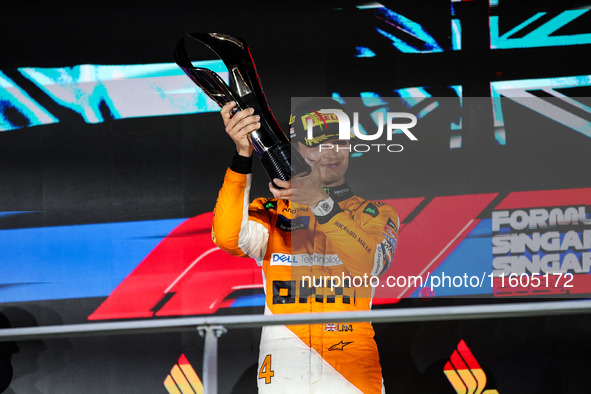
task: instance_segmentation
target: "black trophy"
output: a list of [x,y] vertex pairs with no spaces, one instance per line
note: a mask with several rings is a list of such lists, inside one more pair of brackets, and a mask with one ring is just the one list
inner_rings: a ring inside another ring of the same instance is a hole
[[175,61],[184,72],[212,99],[221,107],[228,102],[233,101],[237,104],[233,112],[252,107],[260,117],[261,127],[250,134],[249,139],[260,158],[265,169],[270,179],[289,180],[293,177],[307,174],[311,171],[308,165],[297,151],[291,149],[290,141],[278,124],[269,107],[247,43],[239,38],[219,33],[192,33],[186,35],[187,38],[194,39],[205,45],[218,55],[225,64],[229,72],[230,86],[225,83],[218,74],[206,68],[194,67],[187,54],[185,46],[185,37],[181,38],[174,49],[173,56]]

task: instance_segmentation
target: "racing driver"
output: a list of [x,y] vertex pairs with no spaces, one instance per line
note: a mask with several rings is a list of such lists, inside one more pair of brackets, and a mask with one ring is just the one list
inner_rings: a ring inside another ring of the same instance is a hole
[[[320,109],[344,109],[339,103],[331,99],[311,99],[298,106],[290,118],[291,147],[297,148],[312,169],[308,175],[287,181],[276,179],[268,185],[274,198],[257,198],[250,204],[251,170],[253,148],[246,136],[261,126],[258,117],[251,108],[230,115],[235,103],[228,103],[220,110],[226,131],[236,145],[236,153],[227,171],[215,206],[212,233],[213,240],[222,249],[233,255],[251,257],[262,267],[266,314],[357,311],[370,309],[373,292],[369,279],[383,274],[391,263],[396,246],[399,222],[398,216],[393,207],[378,201],[369,201],[355,195],[345,181],[349,160],[350,141],[338,139],[338,120],[336,116]],[[371,322],[276,326],[263,326],[258,367],[258,393],[385,393],[378,353]],[[312,139],[308,133],[309,121],[312,126]]]

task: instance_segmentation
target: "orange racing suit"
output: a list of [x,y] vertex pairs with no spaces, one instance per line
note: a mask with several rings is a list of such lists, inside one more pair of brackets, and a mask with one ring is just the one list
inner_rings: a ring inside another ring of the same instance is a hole
[[[232,255],[253,257],[262,268],[264,288],[266,296],[265,314],[357,311],[370,309],[373,292],[370,280],[386,271],[392,260],[397,242],[398,217],[392,206],[379,202],[365,200],[352,194],[347,185],[326,190],[335,202],[330,214],[317,218],[308,207],[285,200],[258,198],[249,204],[249,193],[252,175],[233,171],[234,165],[227,170],[214,211],[212,238],[219,247]],[[264,326],[261,339],[258,373],[259,393],[384,393],[378,351],[371,322],[350,323],[277,326]]]

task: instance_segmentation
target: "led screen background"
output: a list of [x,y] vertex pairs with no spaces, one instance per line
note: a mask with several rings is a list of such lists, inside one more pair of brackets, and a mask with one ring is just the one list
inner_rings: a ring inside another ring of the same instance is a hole
[[[393,195],[379,194],[370,198],[396,199],[407,220],[409,236],[421,217],[437,221],[430,213],[444,197],[472,200],[475,195],[496,193],[499,204],[513,192],[560,190],[559,206],[590,205],[586,197],[572,203],[567,190],[589,188],[589,136],[512,100],[504,100],[501,113],[492,98],[527,93],[561,102],[563,118],[575,115],[589,122],[589,88],[591,71],[582,56],[590,47],[589,14],[584,2],[531,2],[441,1],[422,8],[411,2],[384,2],[382,7],[340,2],[259,5],[222,4],[166,5],[146,3],[140,8],[124,4],[15,6],[3,14],[0,72],[1,257],[0,294],[1,309],[13,325],[56,324],[102,319],[221,313],[260,313],[260,279],[254,267],[243,261],[238,277],[234,273],[235,261],[209,250],[207,221],[232,150],[217,114],[172,62],[172,47],[185,32],[216,31],[240,36],[249,42],[271,109],[284,126],[288,118],[291,98],[307,96],[364,97],[379,108],[380,97],[407,97],[416,110],[433,109],[440,97],[464,98],[464,110],[428,143],[395,158],[380,171],[398,184]],[[158,349],[161,362],[140,374],[140,361],[133,373],[161,384],[186,345],[192,349],[189,359],[199,373],[200,340],[170,336],[169,347]],[[419,350],[416,375],[432,373],[430,383],[454,391],[442,372],[425,359],[448,356],[459,341],[451,334],[442,355]],[[235,288],[248,283],[250,290],[214,287],[201,297],[195,290],[211,277],[211,270],[200,276],[187,271],[199,256],[217,269],[216,278],[236,279]],[[55,387],[65,370],[16,370],[14,384],[22,389],[36,377],[44,388]],[[166,267],[150,252],[167,248],[188,253]],[[230,392],[249,365],[246,361],[232,365],[224,390]],[[131,365],[111,348],[100,356],[106,365]],[[495,389],[525,379],[498,373]],[[382,347],[390,350],[401,337],[389,339],[385,327],[378,338]],[[79,362],[87,357],[76,340],[68,357]],[[108,374],[97,374],[96,380],[121,387],[121,381]],[[490,219],[490,203],[474,211],[474,218]],[[256,332],[251,332],[252,344],[241,344],[256,358]],[[266,181],[256,182],[253,194],[266,195]],[[12,356],[17,366],[25,363],[18,357],[29,354],[26,346]],[[387,365],[400,363],[388,354],[381,356]],[[263,180],[265,175],[257,163],[254,177]],[[460,229],[450,228],[446,245]],[[384,375],[390,388],[395,375]],[[165,241],[174,230],[182,235]],[[424,325],[420,329],[430,333],[434,326]],[[410,333],[417,327],[407,326],[401,332]],[[224,72],[218,61],[210,66]],[[458,332],[472,332],[459,324]],[[401,305],[432,302],[416,300]],[[55,341],[44,345],[59,349]],[[167,244],[174,240],[188,245]]]

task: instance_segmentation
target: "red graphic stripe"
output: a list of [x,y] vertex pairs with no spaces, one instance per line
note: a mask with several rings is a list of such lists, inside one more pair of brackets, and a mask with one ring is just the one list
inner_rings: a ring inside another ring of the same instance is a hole
[[[234,290],[246,288],[262,288],[262,280],[259,267],[250,259],[244,259],[230,256],[216,249],[210,238],[211,212],[186,221],[173,230],[138,266],[113,292],[110,296],[89,318],[93,320],[104,319],[152,317],[156,306],[160,307],[158,316],[213,313],[221,307],[229,307],[232,302],[227,296]],[[410,222],[400,227],[400,240],[394,261],[386,276],[403,276],[422,275],[423,279],[439,265],[479,222],[475,219],[498,194],[485,194],[436,197]],[[591,188],[519,192],[510,193],[495,209],[506,209],[590,204],[591,199]],[[423,201],[423,197],[382,200],[395,206],[402,222]],[[394,302],[396,298],[410,295],[416,289],[411,287],[405,289],[380,287],[376,291],[375,303]],[[577,275],[577,288],[570,293],[580,292],[591,287],[591,280],[587,276]]]
[[195,269],[181,279],[171,290],[174,295],[156,314],[156,316],[187,315],[212,313],[222,307],[230,307],[233,300],[224,300],[233,290],[245,288],[262,288],[262,277],[261,270],[252,259],[248,259],[233,257],[218,249],[218,252],[210,254],[199,263],[199,270]]
[[[433,271],[465,237],[478,222],[474,220],[491,202],[497,195],[497,193],[484,194],[436,197],[409,223],[401,230],[397,250],[392,265],[384,276],[402,276],[406,277],[420,275],[425,279],[428,273]],[[417,286],[411,286],[403,289],[384,286],[376,288],[375,298],[400,298],[411,295]]]
[[[187,272],[188,268],[199,258],[216,247],[210,236],[212,213],[206,213],[185,221],[176,228],[153,249],[146,257],[117,287],[88,319],[92,320],[149,317],[155,316],[153,310],[167,294],[174,294],[157,315],[176,314],[180,315],[213,313],[236,284],[262,287],[260,269],[253,260],[230,256],[220,250],[209,253]],[[191,289],[186,287],[187,282],[197,287]],[[177,292],[187,291],[184,295]],[[168,306],[172,302],[175,307]],[[182,302],[186,303],[179,307]]]
[[591,188],[579,188],[575,189],[550,190],[538,191],[512,192],[494,209],[498,210],[522,208],[550,207],[555,206],[578,205],[586,205],[591,204]]
[[[413,198],[383,199],[382,202],[392,205],[395,209],[398,215],[400,224],[399,225],[399,233],[404,228],[405,224],[402,223],[406,218],[424,199],[424,197],[415,197]],[[389,295],[381,296],[381,297],[376,295],[372,303],[375,305],[397,303],[399,300],[399,298],[394,298]]]
[[[388,199],[380,200],[393,206],[398,214],[400,222],[402,223],[406,218],[424,199],[424,197],[417,197],[413,198],[408,198]],[[404,226],[401,224],[399,230]]]

